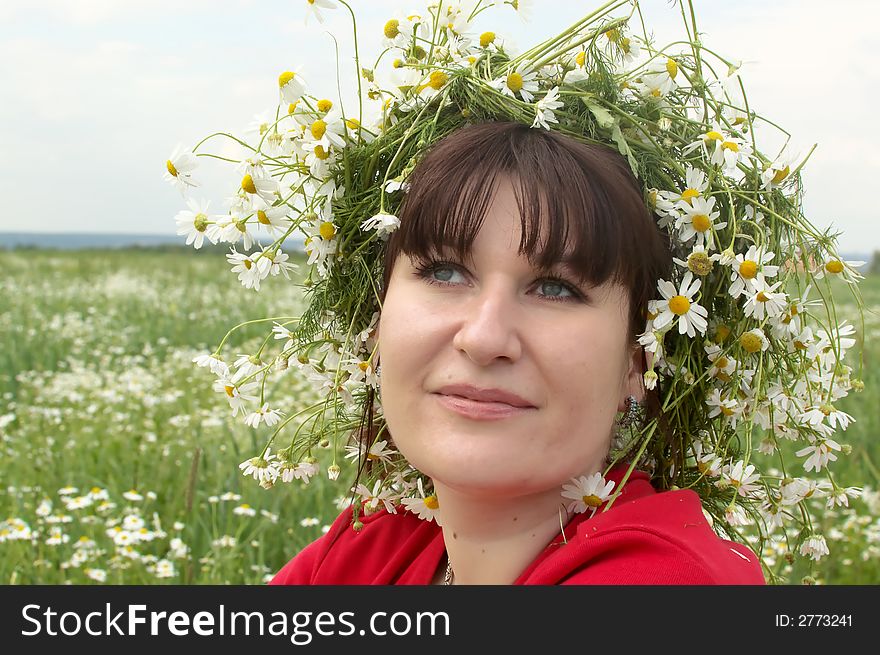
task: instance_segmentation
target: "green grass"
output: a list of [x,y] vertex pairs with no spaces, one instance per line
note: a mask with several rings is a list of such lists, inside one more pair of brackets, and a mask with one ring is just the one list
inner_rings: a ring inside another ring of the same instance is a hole
[[[233,324],[256,317],[300,314],[303,301],[298,287],[282,278],[270,278],[259,294],[239,286],[220,255],[170,249],[160,251],[0,252],[0,409],[0,524],[7,518],[5,535],[0,527],[0,583],[92,583],[89,574],[113,583],[260,583],[306,544],[317,538],[338,513],[334,501],[346,493],[342,479],[334,484],[321,475],[309,484],[279,484],[268,492],[240,475],[237,464],[260,451],[268,434],[265,427],[256,431],[231,418],[225,398],[211,390],[213,374],[190,363],[194,356],[213,350]],[[839,483],[869,486],[867,498],[832,516],[819,528],[827,537],[833,554],[811,568],[801,560],[789,567],[780,556],[780,569],[795,583],[808,574],[827,584],[880,582],[880,500],[874,490],[880,488],[880,365],[880,277],[874,275],[860,285],[866,302],[862,380],[866,391],[846,397],[839,407],[858,419],[843,438],[854,449],[832,469]],[[278,378],[270,393],[277,407],[295,408],[313,397],[311,387],[292,370]],[[256,351],[269,326],[256,325],[233,335],[224,352],[227,358]],[[69,497],[86,495],[91,488],[108,498],[79,509],[67,509],[59,490],[70,485],[79,489]],[[146,540],[119,548],[107,532],[142,522]],[[837,311],[858,325],[854,304],[839,284]],[[255,517],[233,512],[244,504],[256,511]],[[32,539],[10,539],[9,534],[29,531]],[[143,500],[127,500],[123,494],[135,489]],[[319,453],[328,464],[330,451]]]

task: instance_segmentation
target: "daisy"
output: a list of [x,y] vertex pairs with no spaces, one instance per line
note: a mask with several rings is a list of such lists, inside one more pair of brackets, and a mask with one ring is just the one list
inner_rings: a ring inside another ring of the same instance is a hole
[[775,277],[778,272],[778,266],[767,265],[776,255],[772,252],[762,253],[757,246],[752,245],[744,254],[737,254],[734,261],[729,264],[732,271],[730,279],[731,285],[728,290],[730,295],[735,298],[747,293],[752,282],[760,272],[766,277]]
[[708,311],[694,301],[693,297],[701,286],[701,279],[693,280],[693,274],[689,271],[685,273],[677,293],[672,281],[660,280],[657,287],[664,298],[658,303],[659,315],[654,320],[654,329],[661,330],[670,325],[677,319],[680,334],[686,334],[690,337],[694,337],[697,331],[704,335],[706,330]]
[[366,220],[361,224],[362,231],[376,230],[379,237],[383,240],[387,240],[388,236],[399,227],[400,221],[398,217],[391,214],[379,213]]
[[235,515],[252,517],[256,515],[256,510],[248,504],[243,504],[236,507],[232,510]]
[[325,22],[319,9],[329,9],[333,10],[337,8],[335,4],[330,0],[306,0],[308,13],[307,11],[305,22],[308,21],[309,16],[313,16],[321,23]]
[[826,276],[833,277],[838,277],[853,285],[857,280],[864,279],[864,276],[859,273],[857,269],[865,265],[865,261],[849,260],[845,261],[833,255],[826,258],[824,263],[814,274],[815,279],[821,279]]
[[198,164],[196,156],[190,151],[184,150],[179,144],[175,149],[170,157],[166,162],[166,171],[163,176],[165,180],[177,187],[181,192],[185,191],[187,187],[199,186],[192,179],[192,171],[196,169]]
[[245,288],[252,288],[257,291],[259,291],[261,280],[265,279],[269,274],[271,262],[268,258],[256,256],[260,253],[250,255],[238,252],[233,248],[230,254],[226,255],[227,260],[232,266],[231,272],[237,273],[239,280]]
[[760,474],[754,473],[755,469],[754,465],[745,465],[744,461],[740,460],[733,467],[725,466],[722,474],[725,481],[736,489],[739,495],[745,497],[758,490],[761,487],[755,483],[760,481]]
[[201,355],[193,358],[192,362],[197,364],[200,367],[209,367],[212,373],[219,376],[228,376],[229,372],[229,367],[218,354],[214,353],[215,354]]
[[289,214],[290,208],[283,204],[274,206],[264,205],[257,207],[255,212],[258,224],[264,228],[271,237],[285,233],[289,228],[292,222]]
[[213,389],[216,391],[226,393],[228,401],[232,410],[232,416],[235,417],[240,410],[244,411],[246,402],[256,401],[257,397],[253,395],[259,385],[257,382],[253,382],[241,385],[223,376],[214,382]]
[[255,429],[262,422],[271,427],[280,421],[282,413],[276,409],[269,409],[268,403],[264,403],[259,409],[251,413],[246,416],[244,422]]
[[583,476],[571,479],[571,484],[563,485],[562,497],[573,500],[567,507],[567,511],[581,513],[591,509],[591,516],[608,499],[615,485],[613,481],[606,482],[601,473],[597,472],[589,476]]
[[269,263],[269,274],[275,276],[282,274],[286,279],[291,280],[289,272],[298,270],[299,266],[289,261],[289,255],[281,251],[281,249],[273,250],[271,248],[261,251],[259,259],[266,259]]
[[661,192],[664,198],[674,203],[683,202],[690,205],[695,198],[700,198],[708,187],[708,183],[705,173],[701,170],[688,166],[685,172],[685,187],[683,191],[679,192]]
[[364,506],[365,514],[369,515],[378,510],[379,503],[383,504],[387,512],[391,514],[397,514],[396,509],[390,496],[392,492],[390,489],[380,489],[383,480],[376,480],[372,491],[362,484],[359,484],[354,492],[360,495]]
[[807,472],[813,470],[817,472],[828,465],[829,461],[836,461],[837,457],[833,451],[840,451],[841,447],[839,443],[829,438],[821,438],[807,447],[797,451],[795,455],[799,457],[808,456],[804,463],[804,467]]
[[332,146],[338,149],[343,149],[346,144],[346,129],[341,114],[335,110],[326,115],[313,121],[306,132],[306,138],[310,141],[321,146],[326,150],[330,150]]
[[423,488],[422,479],[418,478],[417,483],[419,496],[410,498],[402,498],[401,502],[407,510],[417,515],[421,520],[434,521],[438,526],[442,526],[442,520],[440,516],[438,499],[435,494],[426,495]]
[[714,344],[710,344],[703,347],[712,366],[708,370],[708,376],[717,378],[723,382],[729,382],[738,365],[737,360],[724,354],[721,346]]
[[814,534],[805,540],[799,549],[802,556],[809,557],[815,561],[817,561],[830,553],[824,536]]
[[783,152],[763,171],[761,177],[763,185],[766,190],[771,190],[784,182],[789,176],[796,157],[791,153],[787,152]]
[[518,93],[523,101],[530,103],[533,101],[533,93],[539,90],[535,71],[531,71],[524,73],[520,70],[514,70],[505,77],[496,79],[492,82],[492,86],[508,96],[516,98]]
[[200,249],[206,236],[210,242],[216,244],[219,236],[217,229],[212,229],[211,220],[208,214],[209,201],[203,201],[198,202],[190,198],[187,202],[189,209],[180,211],[175,217],[178,229],[176,235],[187,235],[186,245],[194,244],[194,249]]
[[733,427],[735,427],[738,417],[742,410],[735,398],[726,398],[719,389],[713,389],[706,403],[711,409],[708,415],[711,418],[717,416],[722,415],[728,419]]
[[760,321],[766,317],[773,318],[780,316],[788,307],[787,293],[782,292],[775,292],[776,288],[783,282],[779,281],[772,285],[768,285],[763,273],[759,272],[751,282],[751,292],[743,294],[748,298],[743,308],[746,315]]
[[783,483],[779,485],[780,501],[783,506],[792,506],[812,497],[821,498],[826,496],[829,492],[831,486],[829,482],[825,481],[820,482],[803,478],[795,478]]
[[390,462],[390,458],[397,453],[395,450],[386,448],[387,440],[382,440],[374,443],[366,450],[362,444],[349,445],[345,447],[346,451],[345,459],[350,459],[353,461],[358,461],[364,458],[374,461]]
[[749,516],[741,506],[734,504],[729,506],[725,510],[725,521],[732,526],[744,526],[749,525],[751,521]]
[[279,186],[277,182],[273,179],[265,177],[255,177],[250,174],[245,174],[242,179],[240,186],[245,193],[258,196],[266,203],[271,204],[277,199]]
[[279,88],[282,100],[285,104],[296,104],[305,93],[306,89],[304,82],[297,71],[284,71],[279,76],[278,80]]
[[714,244],[713,231],[726,227],[727,222],[714,223],[720,217],[720,212],[714,210],[716,200],[713,196],[708,198],[700,197],[690,198],[690,202],[680,201],[678,209],[682,210],[676,226],[680,231],[681,239],[685,243],[696,236],[698,245],[706,244],[707,248],[711,250]]
[[863,491],[861,488],[855,487],[851,487],[847,488],[836,488],[829,496],[826,506],[829,510],[836,506],[844,507],[848,507],[849,498],[857,498],[861,496]]
[[267,448],[264,456],[253,457],[241,463],[239,467],[244,476],[251,476],[259,482],[269,481],[273,481],[279,476],[279,463],[277,457]]
[[754,329],[744,333],[740,337],[739,342],[745,351],[752,354],[765,351],[769,348],[770,342],[763,331],[759,328]]
[[132,489],[123,493],[123,498],[129,501],[134,502],[138,502],[143,500],[143,496],[134,489]]
[[555,116],[554,111],[565,104],[558,100],[559,96],[559,86],[551,88],[544,97],[535,104],[536,115],[534,121],[531,126],[533,128],[539,126],[549,131],[550,128],[547,122],[559,123]]

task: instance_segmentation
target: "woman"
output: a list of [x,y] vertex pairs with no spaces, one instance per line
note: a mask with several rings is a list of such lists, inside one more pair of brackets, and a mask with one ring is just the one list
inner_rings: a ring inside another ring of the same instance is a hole
[[605,475],[618,412],[634,421],[637,402],[657,411],[658,403],[644,389],[645,355],[636,338],[644,326],[644,310],[672,260],[626,161],[611,150],[518,123],[488,122],[462,128],[434,145],[412,173],[398,228],[386,244],[378,331],[381,396],[388,436],[410,464],[432,480],[438,508],[436,522],[424,521],[411,512],[379,510],[363,518],[359,531],[352,528],[352,508],[343,511],[328,532],[289,562],[271,582],[280,584],[763,584],[759,560],[747,547],[718,538],[704,517],[698,496],[690,490],[655,491],[646,472],[634,472],[611,504],[629,463],[620,463]]

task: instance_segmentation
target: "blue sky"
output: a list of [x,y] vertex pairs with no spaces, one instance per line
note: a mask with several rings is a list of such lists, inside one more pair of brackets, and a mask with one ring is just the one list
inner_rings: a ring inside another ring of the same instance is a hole
[[[179,194],[161,179],[165,160],[177,143],[192,145],[201,137],[220,130],[241,134],[256,114],[271,108],[277,94],[277,74],[297,67],[316,94],[335,98],[333,45],[325,30],[335,33],[345,53],[350,46],[350,25],[343,9],[327,13],[326,23],[304,22],[306,0],[187,0],[33,0],[0,4],[0,80],[4,96],[0,108],[0,189],[6,210],[0,214],[0,231],[174,233],[174,214],[185,205]],[[880,248],[880,204],[871,198],[880,170],[880,136],[872,108],[879,106],[880,59],[874,39],[880,12],[869,0],[841,0],[833,4],[814,0],[742,1],[696,0],[704,42],[730,58],[741,60],[751,106],[790,130],[795,148],[806,152],[813,143],[819,144],[805,171],[805,211],[815,224],[842,229],[841,250],[867,253]],[[568,26],[598,2],[533,0],[533,21],[525,25],[509,10],[490,10],[477,27],[508,35],[521,49]],[[417,8],[421,3],[392,0],[353,0],[364,39],[361,51],[375,57],[382,25],[395,9]],[[200,169],[201,186],[196,195],[212,199],[212,210],[222,211],[233,179],[231,168]],[[641,0],[659,42],[677,33],[678,13],[665,0]]]

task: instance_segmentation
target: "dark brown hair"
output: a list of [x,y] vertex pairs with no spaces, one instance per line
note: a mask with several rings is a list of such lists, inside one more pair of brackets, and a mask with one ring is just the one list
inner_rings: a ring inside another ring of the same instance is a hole
[[[567,136],[515,122],[488,122],[463,127],[437,142],[409,176],[410,187],[399,210],[400,226],[391,236],[386,245],[380,302],[384,300],[394,264],[401,253],[421,261],[447,250],[463,260],[469,252],[491,203],[499,177],[508,176],[512,181],[521,218],[522,236],[518,252],[543,271],[560,262],[567,263],[582,282],[598,286],[611,279],[628,289],[630,297],[629,333],[631,341],[644,330],[647,302],[657,295],[657,281],[668,273],[671,257],[642,192],[625,159],[608,147],[583,143]],[[546,228],[546,238],[539,244],[542,228]]]

